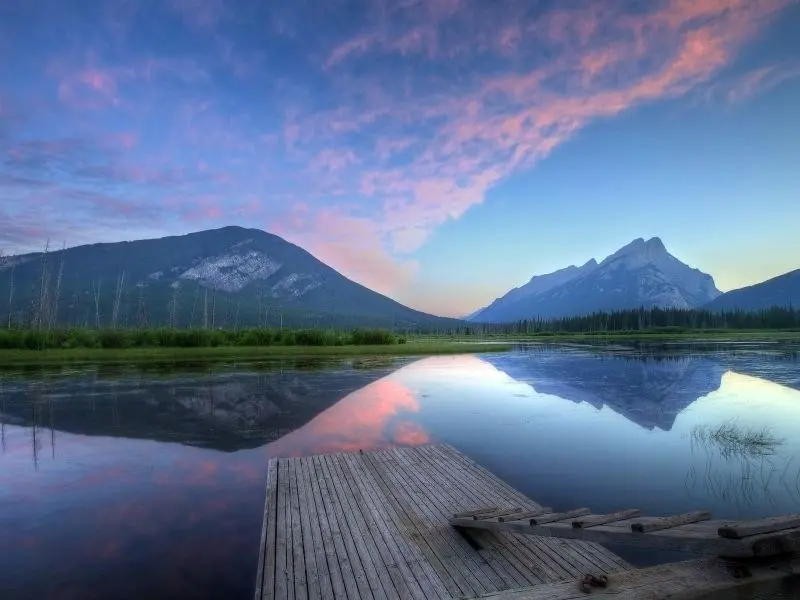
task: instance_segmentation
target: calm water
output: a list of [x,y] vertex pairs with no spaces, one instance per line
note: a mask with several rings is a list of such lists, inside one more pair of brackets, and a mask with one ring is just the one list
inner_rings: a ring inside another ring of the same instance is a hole
[[[439,442],[452,444],[539,502],[561,510],[585,505],[602,512],[634,506],[654,515],[709,508],[719,517],[757,517],[797,511],[800,507],[800,353],[780,345],[630,347],[626,348],[548,347],[492,355],[252,366],[194,370],[89,368],[58,371],[3,372],[0,396],[2,431],[0,462],[0,598],[150,598],[251,598],[255,573],[268,457]],[[766,431],[769,443],[757,447],[723,443],[702,434],[720,424],[732,424],[739,432]],[[626,558],[642,565],[674,557],[621,550]]]

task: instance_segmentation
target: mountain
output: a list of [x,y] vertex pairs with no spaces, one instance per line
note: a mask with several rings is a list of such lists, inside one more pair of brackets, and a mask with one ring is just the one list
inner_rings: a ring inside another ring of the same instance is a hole
[[538,392],[555,396],[577,403],[585,402],[600,410],[605,405],[620,415],[644,428],[670,430],[678,414],[700,398],[719,389],[726,367],[712,356],[691,355],[678,351],[663,352],[655,355],[628,351],[536,348],[512,355],[485,356],[485,360],[517,381],[529,384]]
[[738,310],[750,311],[779,306],[787,307],[792,306],[796,307],[800,306],[800,269],[798,269],[757,284],[724,293],[703,307],[713,311]]
[[470,318],[472,322],[497,323],[536,318],[548,319],[630,308],[646,307],[697,308],[720,295],[711,276],[688,266],[670,254],[660,239],[655,237],[646,241],[642,238],[636,239],[599,263],[592,259],[580,267],[571,266],[549,274],[534,277],[524,286],[512,290]]
[[[60,324],[110,326],[159,325],[232,327],[237,325],[302,326],[350,325],[413,328],[453,325],[459,321],[437,317],[411,309],[348,279],[301,248],[277,236],[260,230],[237,227],[225,227],[186,235],[127,242],[86,245],[55,252],[13,256],[0,260],[0,302],[5,304],[13,284],[13,297],[9,305],[0,308],[0,314],[10,312],[15,322],[30,322],[39,312],[38,307],[43,287],[47,312]],[[62,264],[63,271],[59,294],[55,292]]]
[[465,319],[470,321],[483,322],[492,321],[488,316],[494,314],[501,314],[505,312],[515,312],[515,305],[520,305],[533,300],[537,296],[545,293],[576,278],[594,269],[597,265],[596,260],[592,259],[581,267],[571,266],[548,274],[532,277],[528,283],[518,288],[514,288],[504,296],[495,300],[492,304],[469,315]]

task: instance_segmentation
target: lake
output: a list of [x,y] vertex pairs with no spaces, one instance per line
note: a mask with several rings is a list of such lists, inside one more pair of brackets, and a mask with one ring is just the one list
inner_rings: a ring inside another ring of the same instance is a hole
[[[558,510],[587,506],[599,512],[635,507],[647,514],[671,514],[706,508],[720,518],[749,518],[797,512],[800,505],[800,350],[784,344],[699,344],[573,345],[527,346],[509,353],[432,357],[269,362],[264,364],[133,367],[100,366],[0,371],[0,598],[74,599],[109,598],[252,598],[268,458],[445,441],[454,446],[538,502]],[[684,557],[613,548],[637,566]]]

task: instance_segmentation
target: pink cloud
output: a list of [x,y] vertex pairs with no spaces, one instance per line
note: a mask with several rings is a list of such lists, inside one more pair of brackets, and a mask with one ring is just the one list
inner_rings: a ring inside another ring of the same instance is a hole
[[380,37],[376,34],[363,34],[350,39],[333,49],[325,63],[325,68],[331,68],[342,62],[349,57],[364,54],[373,46],[380,42]]
[[269,229],[303,247],[317,257],[332,265],[348,277],[370,288],[385,294],[395,293],[409,282],[414,276],[418,265],[413,261],[399,261],[386,250],[382,237],[384,233],[371,219],[351,216],[339,209],[325,209],[313,211],[303,202],[294,206],[285,217],[272,223]]
[[800,65],[792,65],[783,64],[764,67],[753,70],[738,78],[731,83],[727,82],[722,84],[726,89],[725,98],[730,104],[740,103],[759,93],[765,92],[789,80],[800,77]]
[[[424,139],[417,139],[423,150],[405,167],[367,169],[355,186],[364,194],[391,197],[380,214],[373,217],[373,226],[387,233],[395,252],[411,252],[424,243],[428,233],[447,220],[459,218],[469,208],[483,201],[488,189],[520,168],[529,168],[593,119],[612,116],[637,104],[680,95],[709,78],[730,63],[738,47],[758,30],[753,24],[762,22],[788,1],[775,0],[725,2],[710,0],[697,3],[675,0],[655,13],[623,17],[601,5],[582,11],[555,12],[539,19],[535,27],[544,26],[552,41],[566,46],[557,58],[528,72],[484,77],[472,93],[421,102],[406,97],[392,104],[387,117],[397,122],[411,121],[424,128],[427,122],[442,119],[442,124]],[[356,47],[360,53],[379,43],[382,51],[394,50],[403,55],[411,46],[398,48],[383,39],[361,38]],[[415,143],[406,139],[381,138],[378,156],[385,160],[394,150]],[[516,36],[514,28],[501,30],[501,46],[508,50]],[[359,113],[350,121],[341,115],[336,118],[356,129],[368,125]],[[548,83],[556,76],[571,82],[563,91]],[[601,33],[610,40],[596,45],[593,40]],[[651,68],[639,66],[647,58]],[[763,82],[763,75],[750,83]]]
[[169,0],[170,7],[183,19],[189,24],[200,29],[209,29],[214,27],[227,18],[231,17],[231,11],[224,0]]
[[359,161],[356,155],[352,150],[346,149],[337,150],[333,149],[325,149],[320,152],[313,158],[309,164],[309,168],[313,170],[332,171],[337,171],[358,163]]
[[95,68],[87,68],[72,74],[61,81],[58,87],[58,99],[71,107],[91,109],[119,105],[120,101],[117,89],[117,81],[111,72]]

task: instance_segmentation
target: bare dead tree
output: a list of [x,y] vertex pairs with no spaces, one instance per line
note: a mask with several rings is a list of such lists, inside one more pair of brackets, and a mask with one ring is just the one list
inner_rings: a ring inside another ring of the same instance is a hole
[[234,330],[238,332],[239,324],[240,304],[241,300],[237,298],[236,313],[235,311],[234,326]]
[[176,281],[172,284],[173,288],[173,293],[171,311],[170,321],[171,327],[176,328],[177,326],[177,307],[179,286],[179,282]]
[[95,328],[99,330],[100,324],[100,313],[99,306],[101,287],[101,280],[98,278],[97,280],[92,282],[93,294],[94,301],[95,307]]
[[203,319],[203,328],[208,330],[208,288],[204,288],[204,298]]
[[139,328],[143,328],[147,327],[148,322],[146,310],[144,293],[145,283],[141,281],[137,284],[138,290],[137,322]]
[[46,294],[47,260],[49,249],[49,239],[48,237],[44,251],[42,255],[39,291],[38,302],[35,315],[35,321],[37,329],[40,330],[43,323],[44,317]]
[[120,306],[121,298],[125,277],[125,272],[122,270],[118,276],[113,305],[112,310],[111,326],[114,331],[117,327],[120,311]]
[[212,305],[212,319],[211,326],[213,330],[215,328],[216,310],[216,302],[217,290],[216,285],[213,290]]
[[8,309],[7,326],[10,331],[13,321],[13,304],[15,288],[15,274],[16,264],[12,264],[10,274],[9,292],[8,303]]
[[258,288],[257,305],[257,313],[256,326],[259,327],[261,326],[262,312],[263,288],[263,284],[260,284]]
[[193,295],[193,299],[189,325],[190,328],[194,328],[194,321],[198,296],[199,288],[199,283],[196,282],[194,291]]
[[130,310],[130,296],[129,289],[123,287],[124,302],[121,309],[122,319],[122,326],[125,330],[129,328]]
[[55,291],[53,298],[52,306],[50,312],[50,317],[48,327],[48,331],[53,328],[53,326],[58,324],[58,313],[63,275],[65,256],[65,241],[62,245],[59,264],[59,268],[56,281]]
[[[5,427],[5,421],[0,419],[0,449],[4,454],[6,450]],[[3,387],[3,380],[4,379],[0,378],[0,408],[5,414],[6,408],[6,404],[5,395]]]

